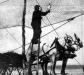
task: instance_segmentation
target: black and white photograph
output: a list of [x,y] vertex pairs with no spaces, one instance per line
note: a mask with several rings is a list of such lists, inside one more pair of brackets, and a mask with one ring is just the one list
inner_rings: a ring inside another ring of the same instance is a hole
[[84,75],[84,0],[0,0],[0,75]]

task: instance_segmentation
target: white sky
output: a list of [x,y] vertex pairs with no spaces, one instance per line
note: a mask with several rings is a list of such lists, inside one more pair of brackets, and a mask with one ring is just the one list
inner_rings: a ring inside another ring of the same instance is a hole
[[[84,7],[84,0],[68,0],[70,1],[66,0],[38,0],[39,3],[42,7],[44,12],[45,11],[47,10],[47,5],[48,7],[49,2],[52,3],[51,11],[47,16],[49,19],[51,23],[55,23],[60,21],[63,20],[64,20],[73,16],[79,15],[80,13],[83,14],[84,12],[83,13]],[[23,4],[23,0],[8,0],[9,1],[1,4],[0,5],[0,28],[12,26],[19,25],[23,24],[22,23],[22,16]],[[19,47],[22,45],[22,38],[21,34],[22,34],[21,26],[17,26],[19,27],[15,27],[4,29],[0,29],[0,51],[1,53],[5,52],[10,51]],[[59,35],[60,38],[63,39],[62,37],[66,34],[64,33],[70,34],[72,37],[75,32],[79,37],[80,37],[84,44],[84,38],[83,40],[84,35],[83,31],[84,27],[83,24],[84,26],[84,16],[79,16],[81,17],[78,17],[69,23],[68,23],[62,27],[56,30]],[[31,25],[31,22],[34,5],[38,4],[37,3],[36,0],[27,0],[27,4],[26,17],[25,16],[26,20],[26,25],[29,26]],[[52,33],[46,36],[41,39],[42,44],[46,42],[46,43],[50,45],[55,37],[55,36],[57,37],[56,33],[54,32],[52,32]],[[26,44],[30,42],[32,38],[33,33],[32,29],[26,28]],[[84,60],[81,59],[84,59],[84,52],[82,48],[81,50],[77,52],[77,59],[82,65],[84,61]],[[52,27],[51,26],[49,27],[43,28],[42,31],[42,35],[43,35],[50,31],[51,29],[52,31]],[[46,24],[44,23],[49,24],[49,23],[45,17],[43,17],[43,21],[45,22],[42,22],[42,26],[43,26]],[[58,26],[63,24],[65,22],[59,24],[55,24],[54,26],[55,28],[58,27]],[[20,49],[16,50],[15,51],[19,53],[23,52],[22,51],[21,47]],[[70,63],[74,62],[74,64],[79,64],[75,61],[76,62],[72,61],[71,61]],[[0,3],[6,1],[6,0],[0,0]],[[28,44],[26,47],[27,50],[28,46]]]

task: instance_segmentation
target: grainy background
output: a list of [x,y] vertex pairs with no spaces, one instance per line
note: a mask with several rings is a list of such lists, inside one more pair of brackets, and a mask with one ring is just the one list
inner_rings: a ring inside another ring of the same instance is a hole
[[[24,0],[0,0],[0,53],[2,53],[10,51],[14,51],[21,54],[22,52],[22,47],[21,49],[22,41],[22,34],[21,36],[22,32],[21,28],[22,22],[22,16],[23,6]],[[27,6],[25,20],[26,18],[26,45],[27,43],[26,47],[26,51],[27,53],[27,49],[29,45],[28,43],[30,42],[32,38],[33,32],[31,28],[27,28],[30,27],[31,27],[31,23],[32,15],[34,8],[34,6],[39,3],[43,9],[43,11],[46,11],[49,4],[50,2],[51,4],[51,11],[47,16],[51,24],[56,23],[69,18],[82,14],[84,14],[84,0],[37,0],[37,1],[35,0],[27,0]],[[83,42],[84,44],[84,31],[83,33],[84,27],[84,16],[82,15],[76,18],[72,21],[68,23],[62,27],[56,30],[60,38],[60,42],[63,42],[63,37],[64,37],[66,33],[72,36],[73,38],[73,34],[76,33],[80,38]],[[48,35],[42,38],[41,39],[41,44],[45,43],[46,42],[50,47],[50,45],[55,37],[58,37],[56,33],[54,32],[53,32]],[[81,49],[80,50],[76,52],[77,56],[76,58],[80,63],[80,64],[84,65],[84,52],[83,48]],[[51,26],[47,27],[46,27],[42,29],[42,35],[43,35],[52,30],[53,30]],[[49,25],[49,24],[48,20],[44,17],[43,16],[42,27],[45,26]],[[79,65],[74,59],[73,60],[69,60],[68,65],[72,64],[75,65],[73,64]],[[63,21],[62,23],[54,24],[53,27],[55,28],[61,25],[67,21]],[[60,62],[57,64],[61,64]],[[38,1],[38,3],[36,2]],[[18,48],[19,47],[21,48]]]

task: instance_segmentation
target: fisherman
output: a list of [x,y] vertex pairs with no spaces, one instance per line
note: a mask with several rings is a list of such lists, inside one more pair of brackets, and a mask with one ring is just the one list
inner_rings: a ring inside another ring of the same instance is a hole
[[50,11],[50,9],[49,9],[45,12],[43,12],[41,7],[39,6],[41,5],[35,5],[34,10],[32,17],[32,20],[31,25],[33,29],[33,35],[32,42],[33,44],[37,44],[38,43],[38,39],[39,39],[42,31],[41,30],[41,22],[42,16],[46,16]]

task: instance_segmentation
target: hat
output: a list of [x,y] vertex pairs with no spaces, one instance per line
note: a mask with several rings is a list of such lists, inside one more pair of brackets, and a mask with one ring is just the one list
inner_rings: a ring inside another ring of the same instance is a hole
[[40,5],[35,5],[34,9],[35,7],[35,10],[39,10]]

